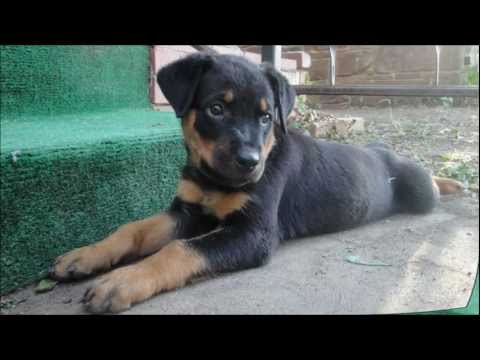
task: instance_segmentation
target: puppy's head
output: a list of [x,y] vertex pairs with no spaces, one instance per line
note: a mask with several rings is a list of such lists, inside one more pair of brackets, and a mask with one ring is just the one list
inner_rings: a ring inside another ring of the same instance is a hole
[[160,70],[157,76],[157,81],[165,96],[182,122],[184,136],[191,163],[214,181],[233,187],[237,187],[258,181],[263,174],[265,163],[275,143],[274,127],[279,126],[283,133],[287,133],[286,120],[295,103],[295,92],[283,75],[267,64],[258,66],[241,57],[226,55],[208,55],[199,53],[187,57],[170,64]]

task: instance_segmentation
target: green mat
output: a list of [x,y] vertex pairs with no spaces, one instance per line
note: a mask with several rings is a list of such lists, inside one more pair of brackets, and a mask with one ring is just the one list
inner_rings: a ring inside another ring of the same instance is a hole
[[115,112],[38,118],[40,117],[1,118],[1,150],[0,154],[1,182],[0,192],[1,244],[0,269],[0,293],[5,293],[32,282],[42,277],[55,257],[73,248],[98,241],[121,224],[148,216],[168,206],[173,197],[180,168],[184,164],[185,156],[179,122],[172,113],[149,110],[120,110]]
[[179,136],[180,122],[175,116],[173,112],[160,112],[148,109],[126,109],[113,112],[107,112],[53,116],[24,116],[20,118],[14,117],[2,116],[1,121],[0,148],[2,155],[18,150],[23,150],[27,156],[41,155],[47,151],[54,151],[58,149],[73,149],[81,147],[87,147],[101,143],[108,144],[118,141],[133,141],[140,140],[161,142]]
[[151,110],[149,99],[150,63],[148,46],[105,46],[101,45],[63,46],[36,46],[10,45],[0,47],[0,142],[0,186],[1,249],[0,262],[0,293],[5,293],[32,282],[43,276],[54,257],[73,248],[99,240],[123,223],[147,216],[168,206],[174,194],[177,178],[185,157],[179,123],[172,113],[162,113]]
[[65,46],[0,46],[0,108],[3,116],[10,115],[18,116],[31,114],[36,115],[53,115],[116,110],[120,108],[149,108],[149,50],[147,46],[84,46],[73,45]]

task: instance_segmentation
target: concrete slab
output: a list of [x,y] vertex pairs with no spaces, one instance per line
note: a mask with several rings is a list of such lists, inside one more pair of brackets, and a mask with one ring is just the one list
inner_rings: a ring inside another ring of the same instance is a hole
[[[376,314],[413,312],[437,310],[465,306],[472,290],[478,265],[479,251],[479,224],[478,201],[466,193],[443,198],[438,208],[431,214],[423,216],[398,215],[382,221],[345,232],[295,241],[282,246],[269,264],[265,267],[222,276],[206,281],[198,281],[182,289],[162,294],[136,306],[123,314]],[[12,308],[3,310],[3,314],[84,314],[82,307],[78,302],[85,289],[92,280],[79,283],[58,285],[52,292],[36,295],[31,286],[9,295],[2,301],[21,302]],[[350,254],[366,261],[381,261],[391,266],[368,266],[349,263],[344,259]]]

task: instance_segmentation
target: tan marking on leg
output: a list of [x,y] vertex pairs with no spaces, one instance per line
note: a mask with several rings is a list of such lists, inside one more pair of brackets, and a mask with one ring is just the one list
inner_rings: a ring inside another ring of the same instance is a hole
[[163,214],[143,220],[145,222],[139,226],[138,230],[139,234],[136,239],[137,241],[135,250],[139,256],[144,256],[159,250],[163,246],[173,239],[172,238],[177,222],[171,215],[164,213]]
[[203,191],[197,184],[190,180],[182,179],[179,183],[177,190],[177,194],[179,198],[186,202],[198,204],[204,207],[221,220],[231,213],[242,209],[250,199],[249,195],[243,192],[225,193],[217,191]]
[[145,300],[162,291],[169,290],[184,286],[188,280],[206,270],[207,266],[206,259],[200,254],[187,246],[181,240],[175,240],[158,252],[139,263],[115,270],[98,281],[85,295],[86,306],[89,311],[96,312],[119,312],[127,309],[133,304]]
[[268,103],[265,98],[261,98],[259,104],[260,106],[260,110],[264,112],[266,112],[268,109]]
[[460,191],[464,188],[462,183],[452,179],[444,178],[433,176],[432,179],[433,183],[438,189],[440,194],[442,195],[455,193]]
[[224,97],[224,101],[227,103],[231,103],[233,101],[234,97],[234,95],[233,90],[227,90]]
[[100,271],[107,270],[127,257],[136,258],[147,255],[159,249],[169,241],[171,240],[176,224],[176,220],[167,213],[163,213],[156,216],[130,223],[122,226],[116,231],[100,242],[73,250],[57,258],[52,272],[52,276],[60,280],[64,280],[74,278],[79,278]]
[[202,138],[195,129],[194,125],[196,120],[196,113],[193,109],[182,121],[182,127],[184,135],[184,140],[190,151],[191,160],[195,166],[199,166],[202,159],[210,166],[212,167],[213,161],[213,153],[215,146],[213,142],[202,139]]

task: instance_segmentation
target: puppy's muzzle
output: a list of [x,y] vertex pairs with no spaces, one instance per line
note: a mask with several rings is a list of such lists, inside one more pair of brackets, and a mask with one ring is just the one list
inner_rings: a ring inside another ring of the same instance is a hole
[[252,172],[256,168],[260,161],[260,154],[257,150],[249,148],[244,148],[239,151],[236,155],[235,160],[236,164],[240,171],[245,172]]

